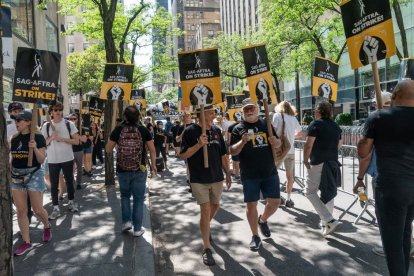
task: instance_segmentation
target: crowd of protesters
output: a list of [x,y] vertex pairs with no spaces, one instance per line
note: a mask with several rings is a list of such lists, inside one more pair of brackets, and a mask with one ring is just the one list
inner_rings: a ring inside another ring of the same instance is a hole
[[[319,217],[322,236],[330,235],[340,226],[340,222],[333,216],[334,200],[341,185],[341,172],[338,157],[342,134],[341,129],[333,119],[333,108],[329,102],[318,103],[314,111],[314,120],[309,125],[305,134],[299,124],[294,107],[289,102],[283,101],[277,105],[269,127],[260,112],[260,106],[249,98],[243,101],[241,111],[243,115],[237,122],[230,122],[228,114],[218,114],[212,105],[204,105],[204,112],[199,108],[192,113],[187,112],[173,122],[154,121],[152,117],[141,118],[137,106],[129,106],[123,112],[123,119],[109,135],[109,140],[105,147],[106,153],[117,152],[117,173],[121,197],[122,231],[127,232],[133,228],[133,236],[139,237],[146,231],[142,226],[144,201],[147,178],[154,176],[161,170],[168,170],[169,148],[174,148],[174,154],[185,162],[187,173],[187,184],[199,207],[200,213],[199,225],[203,247],[202,260],[205,265],[211,266],[215,264],[211,244],[210,223],[219,210],[224,183],[227,189],[231,188],[232,182],[241,182],[243,189],[243,197],[246,204],[246,215],[252,236],[248,246],[253,252],[263,247],[259,233],[265,237],[270,237],[272,232],[268,220],[282,204],[292,209],[295,205],[291,196],[294,177],[295,161],[294,138],[304,139],[303,164],[307,172],[304,192]],[[16,207],[19,226],[23,242],[15,251],[15,255],[22,255],[32,248],[28,228],[31,208],[44,225],[43,242],[52,240],[52,232],[48,220],[60,217],[59,196],[64,189],[58,182],[65,182],[68,195],[68,209],[74,213],[80,210],[75,198],[75,188],[82,189],[82,175],[91,176],[92,164],[96,165],[96,157],[103,164],[102,147],[102,133],[97,123],[79,133],[78,114],[71,114],[66,121],[62,115],[63,105],[55,102],[50,108],[51,122],[45,122],[33,140],[29,139],[32,114],[24,109],[20,103],[11,103],[8,111],[16,123],[7,128],[10,140],[12,173],[14,178],[12,186],[14,203]],[[390,98],[385,109],[374,112],[367,120],[363,136],[358,145],[358,151],[361,161],[355,193],[365,186],[363,178],[371,162],[375,167],[374,175],[376,209],[385,257],[391,275],[407,275],[412,251],[412,226],[414,212],[414,128],[408,127],[414,119],[414,81],[403,80],[396,87],[393,93],[382,93]],[[282,146],[285,135],[290,148],[282,160],[287,179],[286,200],[281,200],[279,175],[275,152]],[[49,216],[43,207],[42,194],[46,189],[43,168],[48,168],[53,208]],[[257,204],[262,197],[266,202],[264,210],[259,214]],[[27,165],[29,149],[33,149],[33,161],[31,166]],[[76,182],[72,176],[76,165]],[[62,174],[65,181],[60,181]]]

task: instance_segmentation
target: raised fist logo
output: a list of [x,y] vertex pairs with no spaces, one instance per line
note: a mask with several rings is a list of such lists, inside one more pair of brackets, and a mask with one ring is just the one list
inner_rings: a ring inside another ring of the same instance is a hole
[[330,85],[327,83],[323,83],[320,88],[320,93],[319,93],[321,97],[328,99],[330,99],[332,89]]
[[206,86],[202,84],[197,84],[193,89],[190,94],[190,98],[192,105],[202,105],[211,104],[213,100],[213,95],[210,89]]
[[115,85],[108,91],[107,96],[108,99],[117,100],[122,100],[123,96],[123,91],[121,87],[117,85]]
[[[270,95],[269,86],[266,80],[262,78],[258,81],[256,88],[256,95],[258,100],[265,100],[270,104],[271,102]],[[260,101],[259,102],[259,105],[263,105],[260,102]]]
[[242,116],[241,112],[237,111],[236,111],[233,116],[234,121],[235,121],[237,122],[242,120]]
[[377,39],[373,37],[369,36],[366,36],[363,45],[363,50],[368,58],[368,63],[372,63],[378,61],[378,59],[377,55],[379,47],[379,43]]
[[263,144],[264,140],[262,135],[258,135],[257,137],[256,135],[256,144],[261,145]]
[[139,102],[135,102],[135,105],[140,112],[142,108],[142,103],[138,101]]

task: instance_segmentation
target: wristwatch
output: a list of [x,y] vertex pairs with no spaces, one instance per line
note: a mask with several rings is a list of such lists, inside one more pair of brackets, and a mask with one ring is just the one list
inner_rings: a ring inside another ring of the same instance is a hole
[[357,176],[357,180],[361,181],[365,178],[364,177]]

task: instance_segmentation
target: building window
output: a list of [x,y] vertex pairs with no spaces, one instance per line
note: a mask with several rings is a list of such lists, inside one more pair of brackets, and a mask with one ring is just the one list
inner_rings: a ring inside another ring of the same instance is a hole
[[11,6],[11,20],[12,30],[15,35],[25,40],[31,44],[33,43],[33,19],[32,21],[33,15],[32,10],[33,8],[31,0],[13,0],[10,2]]
[[52,51],[57,53],[59,52],[58,41],[58,28],[47,18],[45,19],[46,23],[46,37],[47,47],[49,51]]
[[68,43],[68,53],[73,53],[75,49],[74,44],[75,43]]
[[214,30],[208,30],[208,37],[210,37],[210,38],[214,36]]

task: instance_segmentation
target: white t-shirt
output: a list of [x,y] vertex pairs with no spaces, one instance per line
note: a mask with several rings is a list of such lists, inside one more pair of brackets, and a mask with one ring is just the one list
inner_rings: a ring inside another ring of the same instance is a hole
[[12,136],[18,132],[16,126],[16,125],[14,122],[8,125],[7,126],[7,139],[10,144],[11,140]]
[[[49,146],[47,146],[47,157],[48,163],[52,163],[54,164],[58,163],[62,163],[70,161],[74,159],[74,153],[73,155],[72,145],[64,142],[58,142],[53,140]],[[62,119],[58,124],[54,124],[56,131],[59,136],[63,138],[70,139],[72,134],[73,135],[79,132],[74,123],[69,121],[71,132],[70,136],[66,125],[66,121]],[[53,131],[51,125],[49,128],[49,136],[47,133],[47,123],[45,123],[42,128],[42,133],[46,139],[52,135]]]
[[[294,154],[295,150],[294,149],[294,144],[295,134],[296,134],[302,130],[300,125],[296,117],[290,115],[284,114],[285,126],[285,134],[288,139],[291,146],[290,150],[289,150],[288,154]],[[282,133],[282,129],[283,121],[281,113],[275,113],[273,117],[272,124],[276,130],[277,135],[280,137]]]

